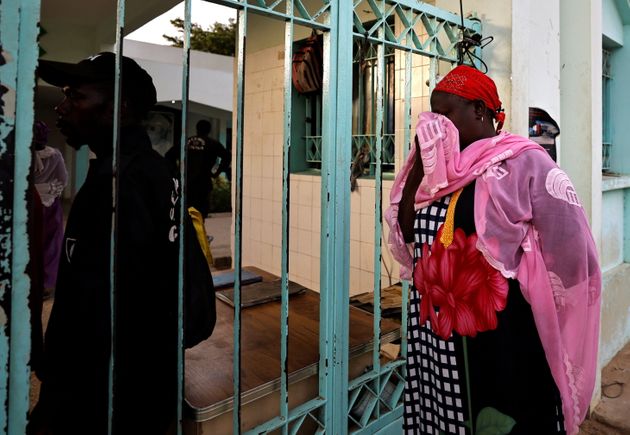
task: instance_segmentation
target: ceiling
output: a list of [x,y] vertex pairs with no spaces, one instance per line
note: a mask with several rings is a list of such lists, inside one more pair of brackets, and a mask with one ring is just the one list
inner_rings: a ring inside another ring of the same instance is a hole
[[[67,61],[75,61],[86,56],[102,50],[115,43],[116,15],[116,0],[42,0],[40,24],[46,32],[40,39],[40,43],[45,52],[44,58]],[[129,34],[149,21],[178,4],[182,0],[127,0],[125,7],[125,18],[124,35]]]

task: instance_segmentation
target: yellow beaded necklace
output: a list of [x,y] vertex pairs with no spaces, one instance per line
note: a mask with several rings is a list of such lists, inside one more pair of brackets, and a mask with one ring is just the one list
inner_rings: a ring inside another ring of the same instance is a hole
[[454,235],[454,224],[455,208],[458,200],[463,190],[463,188],[453,193],[447,209],[446,218],[444,223],[440,241],[446,249],[452,244]]

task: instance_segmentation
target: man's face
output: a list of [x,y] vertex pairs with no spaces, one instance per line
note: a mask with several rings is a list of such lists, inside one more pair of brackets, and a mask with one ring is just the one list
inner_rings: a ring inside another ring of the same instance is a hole
[[82,145],[104,140],[107,136],[111,136],[112,124],[112,97],[102,84],[83,84],[79,85],[67,86],[63,88],[64,98],[55,108],[58,118],[57,125],[62,133],[67,139],[67,144],[78,150]]

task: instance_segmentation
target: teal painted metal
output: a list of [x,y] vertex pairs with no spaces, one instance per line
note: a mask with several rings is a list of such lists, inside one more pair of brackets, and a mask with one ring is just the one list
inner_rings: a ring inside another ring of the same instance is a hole
[[[12,265],[13,247],[13,217],[15,212],[12,206],[13,186],[12,181],[4,180],[7,184],[6,189],[0,190],[1,199],[0,204],[0,303],[0,367],[0,403],[5,404],[0,411],[0,434],[6,435],[8,428],[8,405],[10,338],[10,312],[5,311],[5,307],[9,307],[13,283],[12,275],[19,272],[13,269]],[[14,166],[11,161],[15,146],[14,136],[15,132],[15,119],[16,115],[14,98],[17,85],[17,66],[16,59],[19,48],[19,10],[16,2],[9,3],[5,1],[0,3],[0,32],[3,61],[7,63],[0,66],[0,82],[6,90],[6,94],[0,96],[2,100],[0,108],[0,162],[8,163],[2,169],[8,173],[2,175],[12,180]]]
[[351,90],[346,84],[352,82],[352,55],[353,47],[352,28],[353,4],[348,1],[331,2],[331,31],[324,36],[323,129],[323,153],[321,177],[322,184],[321,205],[322,210],[320,268],[320,395],[328,400],[324,409],[325,427],[328,433],[347,433],[347,416],[346,411],[348,403],[347,385],[348,377],[349,284],[350,196],[349,184],[351,155],[349,147],[333,145],[350,143],[352,130],[351,116],[352,104]]
[[[372,368],[376,373],[380,372],[380,341],[381,331],[380,327],[381,317],[381,269],[382,255],[381,250],[382,228],[382,195],[383,191],[382,182],[382,158],[384,125],[385,77],[385,47],[382,43],[377,46],[376,89],[376,122],[375,126],[376,144],[375,152],[376,158],[375,172],[374,237],[374,257],[373,291],[374,295],[373,302],[374,309],[373,324],[373,343]],[[376,406],[378,399],[378,394],[374,400],[376,419],[380,417],[380,406]],[[374,380],[376,392],[380,390],[380,379],[377,375]],[[363,417],[367,419],[371,412],[365,412]],[[379,34],[385,32],[381,27]]]
[[178,282],[178,301],[177,318],[178,330],[177,339],[178,345],[177,368],[178,375],[177,384],[177,435],[183,435],[183,414],[185,366],[184,361],[185,353],[183,349],[184,339],[183,335],[184,321],[184,266],[186,259],[185,240],[187,240],[185,221],[188,212],[186,208],[187,164],[186,130],[188,115],[190,63],[191,13],[191,0],[185,0],[184,9],[184,27],[182,61],[182,102],[180,148],[180,171],[179,175],[181,196],[180,201],[179,219],[180,225],[179,231]]
[[348,387],[350,394],[348,413],[348,421],[354,425],[347,431],[352,434],[359,433],[373,433],[392,419],[394,419],[402,414],[402,408],[404,385],[404,374],[405,360],[399,359],[382,366],[378,371],[372,370],[351,381]]
[[402,416],[390,423],[386,426],[376,432],[375,435],[400,435],[403,431],[403,418]]
[[72,194],[75,195],[83,184],[87,176],[88,169],[89,165],[89,147],[83,147],[75,152],[74,156],[74,179],[73,190]]
[[[411,119],[412,109],[411,103],[412,89],[412,67],[413,55],[410,50],[405,53],[405,82],[404,96],[405,94],[404,115],[405,123],[403,145],[403,161],[406,161],[410,150],[409,147],[414,146],[412,143],[412,136],[413,120]],[[405,280],[402,282],[401,309],[401,347],[400,354],[405,361],[407,356],[408,312],[409,288],[409,282]],[[402,370],[406,375],[406,366]],[[412,36],[407,36],[408,40]]]
[[[284,91],[284,100],[283,157],[282,192],[282,235],[281,258],[281,308],[280,319],[281,323],[280,376],[280,418],[284,423],[281,428],[283,435],[288,434],[289,399],[288,394],[288,348],[289,326],[289,254],[290,182],[290,161],[292,122],[292,113],[291,109],[292,99],[292,55],[294,28],[293,19],[285,22]],[[292,17],[296,0],[286,0],[286,13]]]
[[120,127],[121,105],[121,76],[125,11],[125,0],[118,0],[117,7],[116,38],[116,45],[115,49],[116,55],[115,70],[114,93],[113,134],[113,144],[112,174],[113,179],[112,200],[112,218],[110,250],[110,350],[108,385],[109,396],[108,401],[108,434],[113,435],[113,401],[116,352],[115,354],[116,332],[116,321],[115,317],[117,300],[116,290],[117,286],[117,233],[119,212],[118,207],[118,195],[120,188],[120,179],[118,175],[118,170],[120,159]]
[[[364,37],[373,42],[379,42],[391,47],[403,50],[410,50],[423,55],[453,62],[457,62],[457,53],[455,46],[459,39],[459,29],[461,25],[461,20],[459,16],[424,3],[416,3],[410,0],[391,0],[384,2],[378,2],[374,0],[359,3],[360,9],[354,13],[355,36]],[[359,11],[367,10],[376,16],[376,21],[370,21],[371,26],[367,27],[362,23]],[[402,31],[396,32],[395,24],[388,23],[388,18],[393,16],[397,17],[402,25]],[[479,24],[476,20],[464,19],[464,28],[472,29]],[[426,32],[427,37],[423,38]],[[383,32],[379,33],[380,28]]]
[[318,397],[296,407],[289,412],[286,418],[279,416],[249,431],[245,432],[245,435],[250,435],[265,434],[276,430],[290,423],[296,423],[291,430],[292,435],[301,428],[301,424],[307,417],[317,424],[318,428],[323,428],[323,424],[316,415],[316,412],[326,405],[326,400],[320,397]]
[[31,342],[30,312],[28,305],[28,298],[30,290],[30,279],[25,273],[29,258],[27,227],[27,197],[29,189],[28,178],[32,157],[31,152],[32,130],[34,119],[33,109],[34,87],[34,73],[37,63],[38,51],[36,42],[39,31],[37,24],[39,20],[39,1],[30,0],[20,3],[19,16],[18,51],[14,54],[17,65],[16,96],[14,180],[13,191],[12,254],[11,268],[12,272],[10,327],[9,393],[8,426],[8,435],[18,435],[25,432],[29,406],[30,372],[28,364],[30,358]]
[[400,410],[385,417],[379,422],[382,429],[377,429],[369,427],[362,431],[356,434],[361,434],[392,435],[399,435],[403,433],[403,428],[402,424],[403,422],[403,413],[401,408]]
[[[625,225],[624,231],[623,250],[623,261],[629,264],[630,260],[630,225]],[[630,216],[630,190],[626,189],[624,190],[623,209],[624,217]]]
[[[370,149],[371,172],[373,176],[376,157],[376,146],[377,134],[352,134],[352,156],[356,155],[364,145]],[[395,160],[395,134],[382,134],[378,136],[382,141],[381,165],[383,166],[383,170],[389,172],[393,172]],[[304,136],[306,151],[306,161],[310,163],[321,163],[322,143],[322,136]]]
[[323,1],[320,8],[311,13],[301,0],[294,0],[294,6],[292,10],[292,15],[281,10],[283,2],[274,1],[267,6],[267,2],[258,0],[254,3],[249,1],[229,0],[211,0],[214,3],[240,10],[244,9],[257,14],[279,19],[284,21],[291,20],[297,25],[301,25],[318,29],[323,31],[330,29],[329,19],[334,1]]
[[240,383],[241,337],[241,293],[242,241],[241,237],[242,233],[243,176],[243,150],[245,65],[247,18],[247,9],[238,11],[237,72],[237,93],[236,97],[237,113],[236,140],[235,184],[235,226],[234,259],[235,276],[234,281],[234,300],[233,381],[234,396],[233,405],[233,434],[239,434],[241,430],[241,387]]

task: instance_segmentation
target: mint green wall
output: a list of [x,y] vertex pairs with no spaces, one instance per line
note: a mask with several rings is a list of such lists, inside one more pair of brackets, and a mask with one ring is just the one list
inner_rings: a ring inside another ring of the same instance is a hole
[[623,42],[623,23],[614,0],[602,0],[602,31],[603,37],[608,39],[614,43],[621,45]]
[[630,75],[630,25],[623,26],[624,33],[623,47],[614,49],[612,53],[611,66],[613,77],[611,84],[611,108],[610,113],[612,146],[611,155],[611,169],[616,172],[630,174],[630,103],[630,83],[627,79]]

